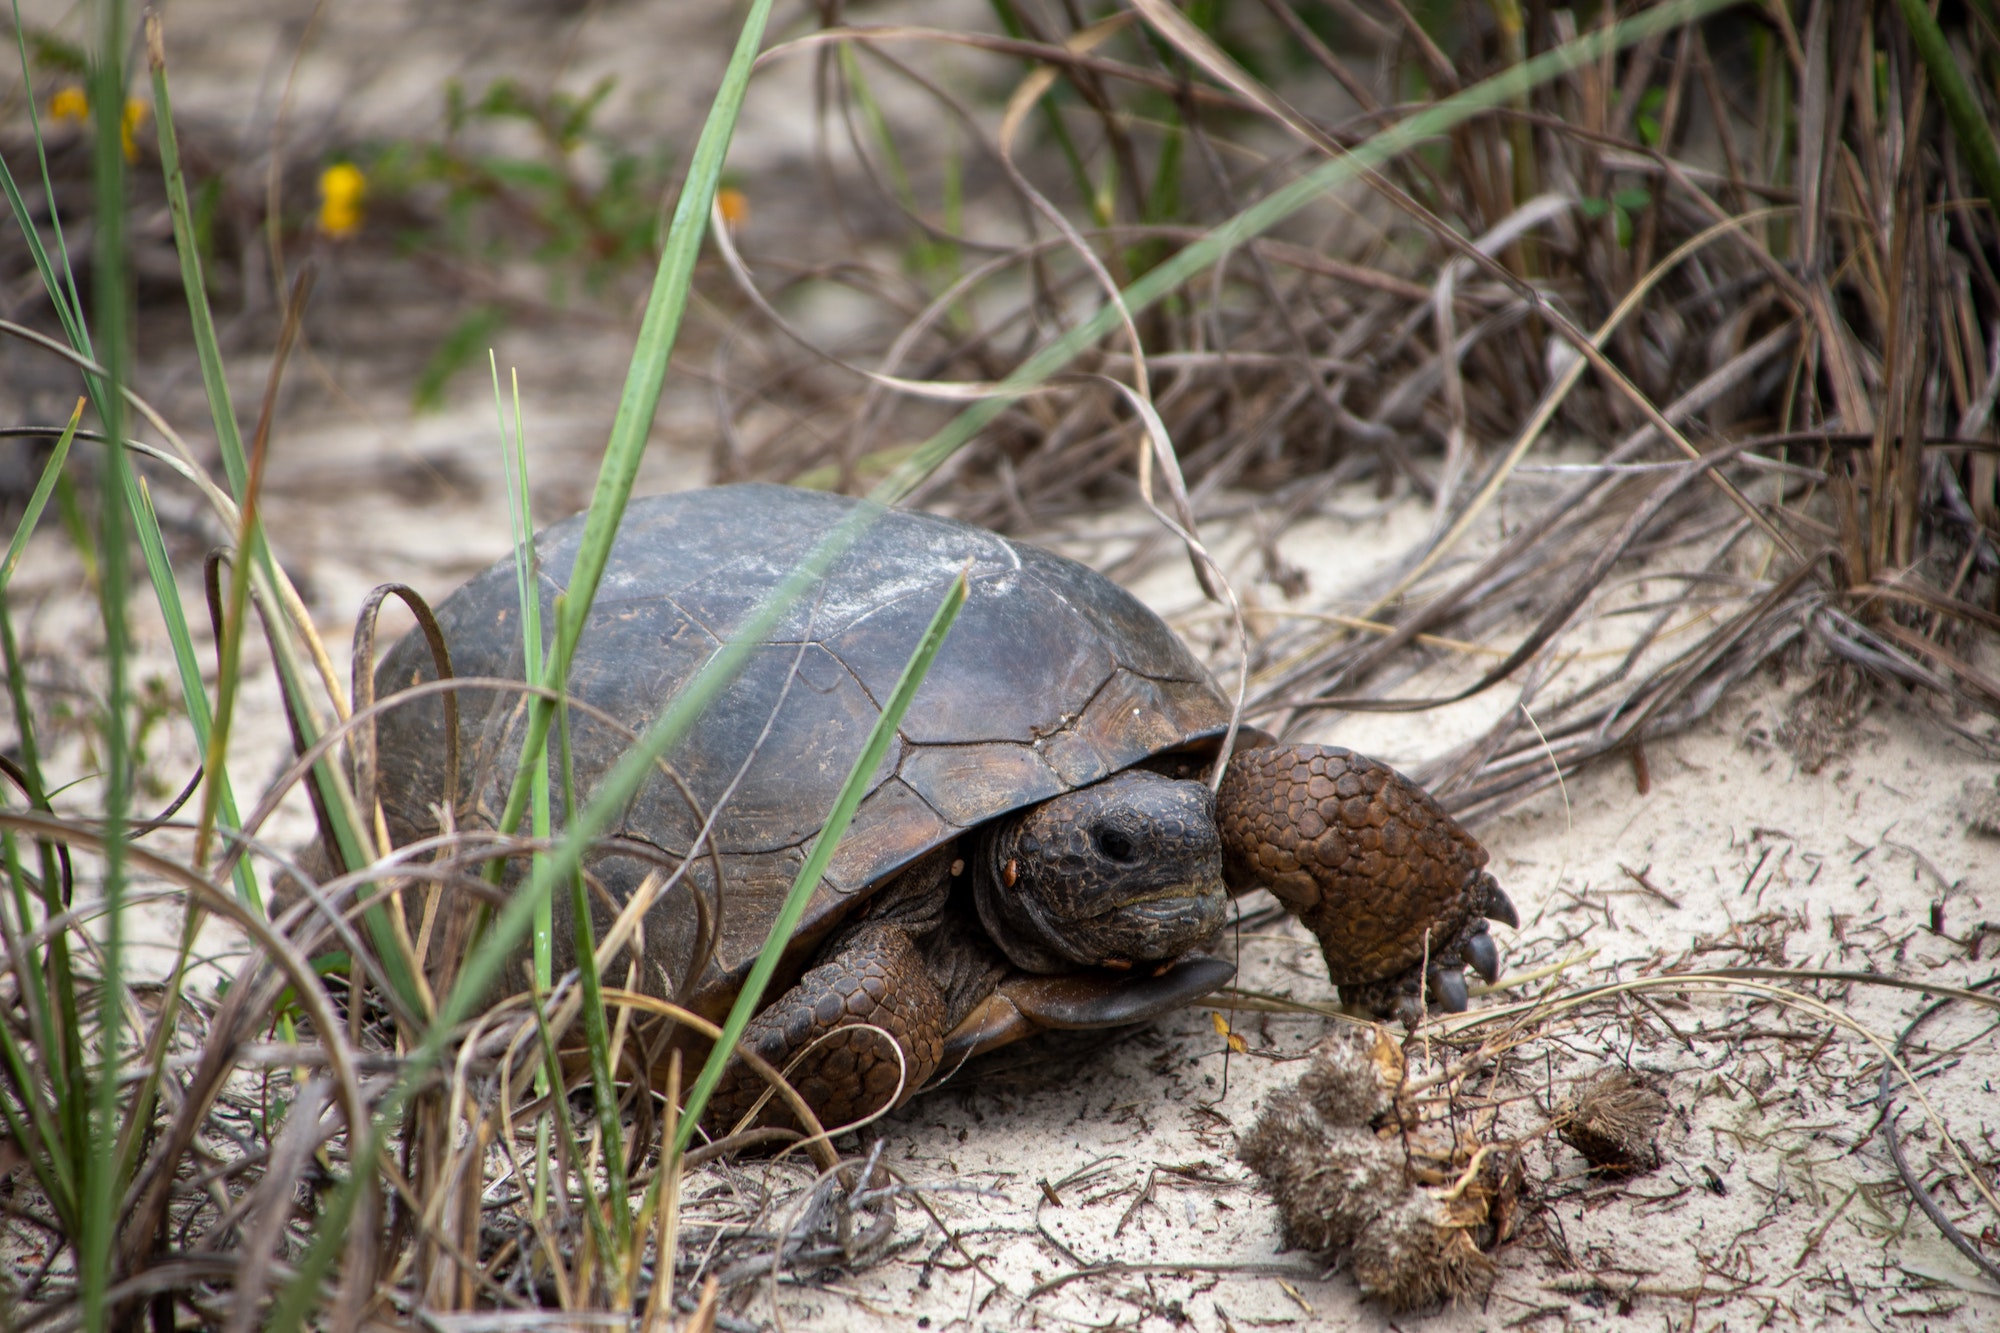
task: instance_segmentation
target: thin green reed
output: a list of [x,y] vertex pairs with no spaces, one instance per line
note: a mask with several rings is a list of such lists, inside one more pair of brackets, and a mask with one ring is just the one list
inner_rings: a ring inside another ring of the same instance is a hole
[[126,728],[129,636],[126,623],[128,582],[127,509],[134,480],[122,442],[126,435],[122,389],[128,378],[129,337],[123,149],[124,53],[128,32],[124,0],[99,0],[97,46],[89,84],[95,130],[93,279],[95,320],[107,387],[96,403],[107,442],[98,517],[99,592],[107,674],[102,719],[103,819],[103,971],[99,994],[98,1065],[92,1090],[93,1118],[84,1181],[84,1226],[79,1241],[79,1272],[85,1328],[96,1330],[107,1325],[112,1253],[121,1183],[117,1177],[118,1101],[123,989],[122,978],[127,822],[132,781],[130,743]]
[[[0,1098],[11,1138],[26,1151],[31,1169],[68,1235],[82,1233],[81,1182],[91,1114],[81,1017],[67,932],[58,932],[48,939],[46,972],[39,952],[20,943],[21,937],[34,929],[38,906],[44,922],[63,914],[62,867],[53,843],[37,840],[39,880],[25,873],[12,832],[2,839],[14,919],[0,906],[0,928],[7,934],[8,956],[21,969],[20,993],[29,1031],[18,1040],[13,1025],[0,1024],[0,1057],[26,1119],[17,1114],[15,1103]],[[80,400],[41,475],[0,568],[0,650],[17,728],[18,764],[30,805],[46,806],[47,798],[26,675],[14,629],[6,588],[60,475],[82,415]]]
[[[512,395],[512,431],[502,397],[496,357],[488,350],[501,440],[503,468],[507,482],[509,516],[515,556],[517,592],[523,636],[524,679],[532,684],[542,685],[546,674],[538,567],[534,549],[529,486],[518,372],[509,372]],[[533,971],[538,1022],[541,1017],[539,997],[547,994],[552,985],[552,899],[538,903],[531,930]],[[546,1215],[548,1186],[549,1116],[537,1118],[531,1194],[533,1215],[538,1219]],[[550,785],[546,765],[538,765],[531,776],[530,831],[539,846],[548,840],[552,828]],[[559,1082],[560,1069],[552,1064],[536,1072],[536,1092],[543,1097]],[[546,861],[546,853],[535,853],[531,866]],[[560,1112],[565,1109],[559,1101],[549,1103]]]
[[[148,14],[145,26],[157,140],[192,335],[218,447],[231,493],[240,505],[247,502],[248,475],[241,438],[206,292],[205,280],[178,144],[167,77],[164,46],[158,14]],[[234,672],[227,663],[218,674],[217,716],[212,724],[197,724],[198,741],[204,746],[205,787],[198,820],[196,864],[200,864],[216,819],[233,827],[240,823],[225,761],[230,715],[224,701],[234,686]],[[238,858],[235,874],[238,893],[255,906],[263,906],[251,859]],[[252,525],[250,549],[238,557],[268,560],[260,526]]]
[[[1931,8],[1922,0],[1897,0],[1898,10],[1937,89],[1948,120],[1975,177],[1996,217],[2000,219],[2000,154],[1989,113],[1959,67],[1958,61]],[[1992,38],[1995,11],[1989,3],[1980,7]]]
[[[670,227],[592,498],[569,584],[566,611],[559,617],[549,679],[559,690],[564,683],[634,483],[656,412],[670,356],[692,288],[693,273],[729,144],[771,7],[771,0],[754,0],[694,151]],[[521,763],[499,825],[504,832],[517,828],[528,798],[530,770],[541,763],[554,708],[545,697],[532,702]]]

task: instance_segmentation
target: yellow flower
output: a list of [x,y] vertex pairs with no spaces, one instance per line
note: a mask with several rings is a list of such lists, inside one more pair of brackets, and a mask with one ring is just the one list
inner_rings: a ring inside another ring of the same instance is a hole
[[750,208],[748,199],[744,192],[736,188],[724,186],[718,190],[716,196],[716,206],[725,225],[733,232],[739,229],[748,219]]
[[343,239],[357,233],[363,222],[362,202],[365,196],[367,183],[364,173],[355,165],[343,162],[332,165],[323,170],[319,180],[321,203],[318,218],[318,226],[322,233],[333,239]]
[[150,112],[149,106],[137,98],[126,100],[121,120],[121,142],[127,163],[138,161],[138,149],[135,135],[138,128],[143,125]]
[[83,123],[88,115],[88,98],[82,87],[74,85],[69,85],[61,88],[51,96],[48,106],[50,119],[58,123],[67,122]]

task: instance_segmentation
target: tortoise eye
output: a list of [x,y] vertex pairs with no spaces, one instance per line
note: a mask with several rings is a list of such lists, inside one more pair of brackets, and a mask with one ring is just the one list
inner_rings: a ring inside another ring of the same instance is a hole
[[1135,849],[1129,837],[1116,829],[1108,828],[1101,828],[1096,831],[1095,840],[1100,853],[1114,862],[1127,863],[1135,859]]

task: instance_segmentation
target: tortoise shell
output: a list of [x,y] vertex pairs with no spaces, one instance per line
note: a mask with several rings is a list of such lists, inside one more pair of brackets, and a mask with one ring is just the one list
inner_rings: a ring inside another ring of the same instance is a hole
[[[952,580],[965,570],[970,594],[810,903],[788,953],[789,973],[902,866],[980,824],[1167,752],[1214,743],[1228,725],[1229,707],[1205,668],[1154,613],[1102,575],[1077,562],[947,518],[890,509],[880,516],[754,651],[745,670],[671,751],[585,865],[607,891],[593,896],[597,932],[651,870],[679,865],[720,803],[708,846],[645,918],[643,986],[712,1013],[725,1009],[762,945],[788,888],[892,688]],[[759,483],[634,499],[628,507],[573,664],[570,693],[621,725],[572,709],[571,746],[579,800],[827,533],[863,501]],[[391,710],[378,725],[378,789],[397,842],[437,829],[446,754],[443,707],[435,695]],[[510,556],[473,579],[436,608],[456,676],[522,679],[524,658],[515,566]],[[459,828],[492,826],[503,806],[527,722],[519,691],[461,689]],[[582,516],[548,528],[534,542],[544,633],[553,636],[555,598],[566,589],[583,531]],[[387,654],[377,673],[378,698],[437,676],[423,636],[410,633]],[[552,757],[551,783],[561,823],[561,782]]]

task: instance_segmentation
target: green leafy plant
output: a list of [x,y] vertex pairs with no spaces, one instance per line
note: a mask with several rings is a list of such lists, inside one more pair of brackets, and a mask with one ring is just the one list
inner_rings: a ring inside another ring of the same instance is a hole
[[[367,170],[374,195],[403,198],[417,215],[438,214],[438,226],[405,228],[403,243],[489,263],[525,258],[545,270],[551,300],[565,300],[574,286],[593,296],[659,252],[661,225],[659,200],[677,162],[672,145],[633,146],[627,137],[606,132],[596,123],[615,83],[605,78],[580,96],[560,89],[537,93],[515,79],[501,78],[473,96],[455,81],[446,90],[444,136],[439,140],[411,139],[382,144],[368,159]],[[528,130],[529,152],[491,146],[509,141],[508,128]]]
[[1656,85],[1646,89],[1639,97],[1634,113],[1633,124],[1641,143],[1648,147],[1658,147],[1661,143],[1663,125],[1662,113],[1667,101],[1667,91],[1664,87]]

